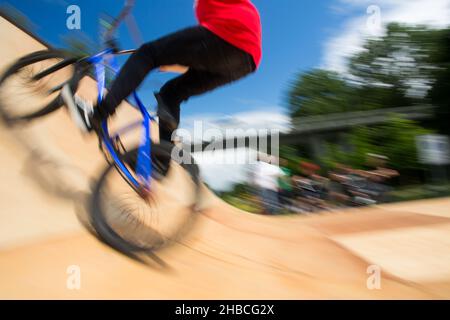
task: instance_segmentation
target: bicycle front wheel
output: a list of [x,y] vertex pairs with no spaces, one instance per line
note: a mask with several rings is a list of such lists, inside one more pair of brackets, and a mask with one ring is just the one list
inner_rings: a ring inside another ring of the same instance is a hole
[[[200,192],[200,185],[199,170],[191,156],[182,158],[190,160],[180,164],[171,161],[170,169],[167,175],[162,175],[161,163],[171,160],[172,144],[164,142],[152,146],[152,178],[150,194],[144,198],[133,189],[113,163],[109,165],[101,176],[94,189],[91,201],[91,221],[94,228],[101,239],[114,248],[126,254],[134,254],[147,251],[153,251],[167,246],[177,240],[187,232],[195,219]],[[131,171],[136,165],[137,149],[123,155],[123,162]]]

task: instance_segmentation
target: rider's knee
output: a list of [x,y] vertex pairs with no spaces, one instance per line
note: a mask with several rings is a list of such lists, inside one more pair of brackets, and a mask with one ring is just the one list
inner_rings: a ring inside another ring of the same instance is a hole
[[154,49],[153,47],[154,47],[152,43],[150,42],[142,44],[138,49],[138,52],[141,53],[152,53]]
[[149,42],[144,44],[140,46],[136,52],[136,56],[137,55],[148,62],[150,64],[156,65],[157,55],[157,51],[153,43]]

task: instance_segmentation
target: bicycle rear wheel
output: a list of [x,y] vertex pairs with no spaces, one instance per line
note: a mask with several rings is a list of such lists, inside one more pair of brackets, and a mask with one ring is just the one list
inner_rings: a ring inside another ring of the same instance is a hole
[[[113,163],[108,165],[95,186],[91,200],[91,221],[94,228],[102,240],[114,248],[126,254],[134,254],[147,251],[153,251],[169,245],[184,235],[195,220],[198,200],[200,193],[200,183],[198,167],[190,156],[183,159],[190,159],[186,163],[178,164],[172,161],[167,176],[163,177],[161,164],[170,160],[173,145],[166,142],[152,146],[152,175],[151,190],[149,196],[144,199],[129,184],[115,167]],[[123,161],[131,171],[136,165],[137,149],[123,155]]]
[[60,96],[60,91],[65,83],[70,83],[76,86],[78,82],[73,80],[76,74],[74,62],[77,60],[65,52],[51,49],[32,53],[18,60],[3,73],[0,78],[0,114],[6,123],[12,125],[19,122],[28,121],[48,114],[56,110],[64,104]]

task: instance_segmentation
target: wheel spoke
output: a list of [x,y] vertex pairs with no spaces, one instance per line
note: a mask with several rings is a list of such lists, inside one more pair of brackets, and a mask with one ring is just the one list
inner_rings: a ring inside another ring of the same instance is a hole
[[[143,199],[135,192],[130,192],[130,187],[116,169],[110,168],[104,175],[97,186],[97,194],[94,204],[96,208],[94,215],[97,225],[107,225],[109,228],[100,228],[100,230],[109,230],[108,234],[103,233],[101,237],[109,239],[108,243],[114,243],[117,247],[130,246],[136,251],[154,250],[170,243],[175,240],[187,230],[193,219],[195,204],[199,190],[199,185],[194,183],[188,172],[178,165],[174,163],[167,177],[161,181],[152,180],[152,188],[148,199]],[[130,156],[128,152],[127,158],[132,160],[135,155]]]
[[[74,75],[74,66],[70,65],[65,66],[59,70],[54,69],[55,66],[67,64],[67,59],[59,52],[50,50],[39,55],[33,54],[20,60],[7,71],[7,77],[3,79],[0,85],[0,105],[1,111],[6,117],[12,121],[19,121],[23,119],[28,119],[46,114],[52,111],[59,106],[56,103],[59,93],[62,88]],[[48,72],[52,70],[56,71],[52,73]]]

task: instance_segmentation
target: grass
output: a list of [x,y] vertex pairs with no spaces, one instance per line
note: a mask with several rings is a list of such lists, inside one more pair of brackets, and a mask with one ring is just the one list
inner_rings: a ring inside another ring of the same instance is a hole
[[237,197],[233,196],[224,196],[222,199],[229,204],[239,209],[252,213],[260,213],[261,209],[256,204],[251,201]]
[[442,197],[450,196],[450,184],[445,184],[441,185],[420,185],[404,187],[397,189],[392,191],[388,194],[389,202],[398,202],[409,201]]

